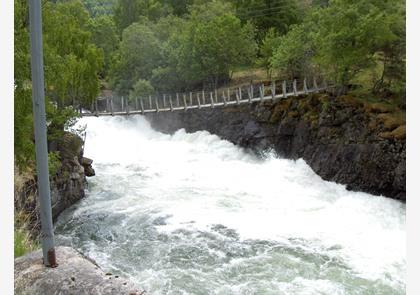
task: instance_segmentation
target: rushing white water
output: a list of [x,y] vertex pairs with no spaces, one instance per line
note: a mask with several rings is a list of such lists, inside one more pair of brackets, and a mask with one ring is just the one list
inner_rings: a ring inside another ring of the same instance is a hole
[[72,245],[94,259],[103,269],[130,277],[150,294],[405,294],[406,257],[405,230],[405,205],[397,201],[367,194],[347,191],[343,185],[324,181],[302,160],[296,161],[281,159],[270,153],[261,159],[230,143],[204,131],[189,134],[181,129],[171,136],[154,131],[140,115],[128,118],[82,118],[78,124],[87,126],[85,155],[94,159],[95,177],[89,179],[88,197],[62,214],[56,226],[57,238],[60,244]]

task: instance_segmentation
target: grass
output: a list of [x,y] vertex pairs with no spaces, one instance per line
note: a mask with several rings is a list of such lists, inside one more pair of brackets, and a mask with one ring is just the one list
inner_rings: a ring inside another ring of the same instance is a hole
[[237,68],[234,72],[230,84],[235,85],[233,86],[250,83],[250,81],[257,82],[263,81],[268,79],[267,73],[265,69],[261,68],[245,67],[241,67],[243,68]]
[[32,240],[30,235],[28,231],[23,228],[19,228],[14,230],[14,257],[16,258],[22,256],[27,253],[35,250],[39,248],[39,247],[38,243]]

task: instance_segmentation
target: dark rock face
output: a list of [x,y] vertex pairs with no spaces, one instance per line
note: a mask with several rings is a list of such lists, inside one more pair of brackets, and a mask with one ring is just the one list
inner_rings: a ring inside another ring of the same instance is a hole
[[84,197],[85,195],[86,176],[92,176],[96,174],[91,165],[93,161],[90,159],[83,157],[83,141],[79,136],[72,133],[66,133],[57,145],[57,149],[59,152],[61,160],[61,167],[57,174],[53,179],[51,185],[51,193],[53,218],[56,219],[60,213]]
[[[176,112],[152,113],[145,115],[154,128],[163,132],[171,133],[181,128],[185,128],[187,132],[206,130],[238,145],[258,151],[272,147],[280,156],[292,159],[303,158],[323,179],[347,185],[350,190],[363,191],[405,201],[405,148],[405,121],[400,122],[373,111],[364,104],[350,97],[331,97],[325,93],[295,98],[290,98],[274,102],[266,102],[212,109],[192,110],[185,112]],[[389,131],[390,120],[394,131]]]
[[[93,161],[83,157],[83,140],[78,136],[71,133],[65,133],[63,137],[59,140],[49,144],[49,151],[58,151],[61,162],[61,166],[54,177],[50,177],[51,198],[52,212],[54,221],[62,211],[74,204],[85,196],[86,176],[94,176],[95,172],[91,165]],[[37,186],[36,177],[30,173],[21,174],[15,169],[15,209],[20,212],[29,217],[29,226],[36,231],[40,229],[40,224],[39,211],[37,199]]]

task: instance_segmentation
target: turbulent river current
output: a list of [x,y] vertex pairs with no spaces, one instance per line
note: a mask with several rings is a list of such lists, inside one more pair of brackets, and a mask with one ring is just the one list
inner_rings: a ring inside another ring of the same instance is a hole
[[81,118],[77,125],[87,127],[85,155],[93,159],[96,175],[88,180],[87,197],[61,215],[56,225],[57,244],[72,246],[93,259],[106,271],[128,277],[149,294],[405,294],[406,256],[405,205],[397,201],[364,193],[346,191],[345,186],[323,180],[302,160],[294,161],[280,158],[270,152],[258,156],[205,131],[187,133],[182,129],[171,135],[156,132],[143,117]]

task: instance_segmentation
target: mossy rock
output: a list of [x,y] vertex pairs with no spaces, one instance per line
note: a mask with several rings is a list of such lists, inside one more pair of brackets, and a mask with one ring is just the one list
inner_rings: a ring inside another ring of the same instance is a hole
[[59,143],[59,147],[60,155],[63,159],[73,159],[75,155],[76,156],[79,156],[81,152],[83,144],[83,140],[77,135],[69,132],[66,132]]
[[402,125],[405,125],[405,120],[399,116],[395,114],[386,113],[382,113],[377,116],[378,120],[382,123],[383,123],[384,129],[388,131],[393,130],[398,127]]
[[295,118],[299,116],[299,113],[296,111],[291,111],[287,113],[287,116],[290,118]]
[[287,112],[289,109],[291,104],[291,100],[282,100],[276,104],[273,110],[272,114],[270,118],[270,122],[273,123],[279,122],[282,118],[285,112]]
[[343,96],[338,97],[339,101],[343,102],[346,106],[350,106],[356,108],[358,108],[363,107],[363,103],[361,101],[354,97],[350,95],[343,95]]
[[379,137],[386,139],[395,139],[402,140],[406,138],[406,127],[407,126],[403,125],[396,128],[392,131],[388,131],[379,133]]
[[379,114],[385,113],[389,113],[395,111],[395,106],[389,105],[391,104],[381,103],[365,103],[365,108],[368,112],[373,113],[381,113]]
[[311,108],[310,104],[310,100],[306,97],[303,99],[299,100],[298,106],[297,107],[299,111],[305,113]]
[[406,125],[402,125],[393,130],[391,133],[392,136],[397,139],[405,139],[406,137]]
[[380,127],[377,120],[373,119],[372,118],[368,125],[368,129],[371,131],[375,131],[379,129]]
[[322,104],[326,103],[329,103],[330,101],[330,97],[326,94],[322,95],[321,95],[316,98],[320,101],[318,102],[321,102]]
[[392,137],[391,132],[387,131],[386,132],[382,132],[378,134],[379,137],[385,139],[393,139],[393,135]]

